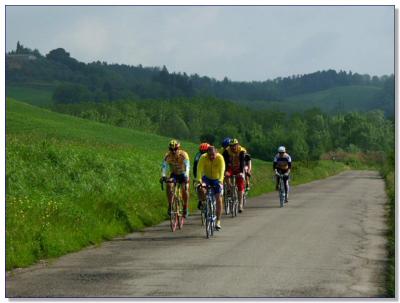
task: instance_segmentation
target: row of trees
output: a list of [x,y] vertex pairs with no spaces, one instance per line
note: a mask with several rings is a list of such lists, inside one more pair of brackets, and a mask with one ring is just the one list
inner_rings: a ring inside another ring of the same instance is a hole
[[[338,86],[355,85],[369,85],[383,87],[387,81],[395,82],[393,76],[373,77],[350,72],[330,70],[263,81],[244,82],[232,81],[227,78],[221,81],[205,76],[200,76],[196,74],[190,76],[185,73],[170,73],[166,67],[150,67],[109,64],[99,61],[86,64],[78,61],[70,56],[68,52],[60,48],[51,51],[43,57],[38,50],[32,50],[23,46],[18,42],[16,50],[9,53],[6,60],[6,83],[18,83],[43,81],[50,82],[57,81],[61,83],[54,95],[55,101],[62,103],[75,103],[83,101],[90,101],[97,102],[136,98],[145,99],[151,98],[168,99],[179,97],[207,96],[222,99],[244,101],[281,100],[294,95],[314,92]],[[26,60],[16,68],[12,62],[17,54],[33,54],[37,60]]]
[[329,116],[316,109],[299,114],[288,116],[281,112],[263,111],[254,111],[232,103],[209,98],[180,99],[169,101],[133,101],[98,103],[62,104],[55,105],[54,109],[60,112],[114,125],[152,132],[171,137],[199,142],[206,141],[219,145],[225,136],[237,137],[243,145],[247,147],[254,157],[270,161],[279,145],[286,145],[296,160],[308,160],[317,159],[326,152],[341,149],[353,151],[373,151],[390,150],[394,143],[394,132],[393,121],[386,119],[382,111],[374,111],[366,113],[351,113]]

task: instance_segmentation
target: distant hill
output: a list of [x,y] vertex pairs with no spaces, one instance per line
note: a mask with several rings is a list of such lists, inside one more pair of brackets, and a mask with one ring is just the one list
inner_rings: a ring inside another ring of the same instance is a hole
[[350,86],[342,86],[311,93],[292,96],[281,101],[255,101],[239,102],[251,108],[268,109],[290,113],[301,112],[314,108],[318,108],[325,113],[334,114],[342,112],[357,111],[368,111],[376,109],[383,110],[387,116],[394,116],[394,103],[391,104],[386,102],[382,95],[382,88],[371,86],[358,86],[352,85]]
[[[316,106],[327,112],[339,110],[364,110],[368,108],[380,108],[390,115],[390,108],[394,108],[394,75],[380,77],[343,71],[327,70],[301,75],[295,75],[271,80],[246,82],[232,81],[226,78],[221,81],[205,76],[191,75],[184,73],[170,73],[166,67],[154,67],[132,66],[121,64],[110,64],[98,61],[86,64],[75,59],[65,50],[61,48],[54,49],[44,56],[37,50],[31,50],[18,43],[16,50],[6,54],[6,79],[7,95],[39,105],[50,104],[50,99],[54,102],[64,104],[86,102],[98,102],[124,100],[141,100],[152,99],[161,100],[179,98],[189,98],[202,96],[237,102],[256,108],[281,107],[281,102],[287,110],[291,112]],[[41,98],[26,98],[30,93]]]

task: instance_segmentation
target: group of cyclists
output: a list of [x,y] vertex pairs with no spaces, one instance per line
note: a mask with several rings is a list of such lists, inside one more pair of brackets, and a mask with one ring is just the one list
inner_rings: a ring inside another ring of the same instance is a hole
[[[243,204],[245,192],[250,190],[250,180],[252,173],[251,156],[244,147],[240,145],[238,140],[234,138],[224,138],[219,149],[212,145],[205,142],[200,144],[198,153],[195,155],[193,169],[194,183],[198,197],[198,209],[204,208],[206,197],[206,187],[209,186],[213,187],[216,201],[216,215],[217,219],[215,227],[219,231],[221,228],[221,217],[223,206],[223,198],[224,182],[227,190],[231,189],[231,177],[235,176],[239,203],[239,213],[243,212]],[[188,153],[182,149],[179,141],[172,139],[169,143],[169,150],[165,155],[162,164],[162,175],[160,181],[167,184],[168,213],[170,216],[171,210],[171,206],[174,196],[174,187],[178,182],[182,187],[183,213],[184,218],[188,215],[189,185],[190,162]],[[274,158],[273,166],[276,176],[276,186],[278,190],[278,176],[283,174],[286,196],[286,204],[288,201],[289,183],[288,183],[291,166],[291,157],[287,154],[285,146],[280,146],[277,153]],[[171,173],[167,176],[167,170]]]

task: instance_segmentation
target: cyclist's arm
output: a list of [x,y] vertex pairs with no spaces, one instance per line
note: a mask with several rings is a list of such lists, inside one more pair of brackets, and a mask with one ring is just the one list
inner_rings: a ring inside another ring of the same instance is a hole
[[185,159],[184,162],[186,168],[185,173],[186,177],[189,177],[190,169],[190,163],[189,159]]
[[162,177],[166,177],[166,173],[168,168],[168,164],[166,160],[164,158],[164,161],[162,163]]
[[219,170],[220,168],[219,175],[220,176],[219,179],[220,183],[223,183],[225,170],[225,162],[223,157],[219,157],[220,166]]
[[197,177],[197,171],[198,159],[196,159],[194,160],[193,169],[193,174],[195,180]]
[[287,171],[288,175],[291,171],[291,169],[292,163],[291,158],[288,154],[288,173]]
[[275,156],[273,162],[273,169],[276,170],[277,168],[277,156]]
[[201,157],[199,160],[198,164],[197,165],[197,176],[196,178],[199,183],[201,183],[201,179],[203,174],[204,168],[204,157]]
[[229,154],[227,150],[228,149],[225,149],[222,155],[223,155],[224,162],[225,166],[225,169],[227,169],[230,159]]
[[239,155],[239,157],[240,171],[243,172],[244,170],[244,158],[245,152],[243,151],[241,151]]

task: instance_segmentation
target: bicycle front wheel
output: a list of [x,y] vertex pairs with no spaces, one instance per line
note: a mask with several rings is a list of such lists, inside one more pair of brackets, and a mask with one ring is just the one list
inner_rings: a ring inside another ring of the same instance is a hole
[[213,234],[213,227],[212,229],[213,221],[213,217],[212,210],[211,201],[207,200],[206,213],[205,211],[206,226],[205,224],[206,232],[206,237],[207,239],[211,237]]
[[170,224],[171,231],[174,232],[177,228],[179,218],[177,200],[174,199],[171,206]]
[[279,189],[279,193],[280,207],[282,208],[284,206],[285,196],[285,191],[282,179],[280,182]]
[[175,212],[171,212],[170,221],[170,227],[172,232],[174,232],[176,230],[178,222],[178,214]]
[[178,225],[179,229],[182,229],[184,223],[184,219],[185,219],[183,216],[183,201],[180,199],[178,199]]

